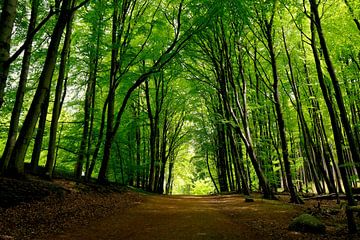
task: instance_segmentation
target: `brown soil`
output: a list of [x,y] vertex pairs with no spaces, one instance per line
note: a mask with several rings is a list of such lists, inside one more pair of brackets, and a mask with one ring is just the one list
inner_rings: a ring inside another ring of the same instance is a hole
[[310,239],[344,239],[344,235],[338,235],[341,231],[333,226],[328,226],[328,235],[292,232],[287,229],[289,222],[296,216],[305,211],[306,206],[298,206],[279,201],[270,201],[257,198],[254,203],[246,203],[242,196],[208,196],[204,197],[182,196],[155,196],[143,195],[144,202],[133,208],[119,214],[115,213],[100,221],[95,221],[87,226],[76,227],[61,235],[54,236],[50,239],[87,239],[91,240],[104,239],[132,239],[140,240],[171,239],[215,239]]
[[[120,190],[113,187],[97,187],[73,183],[66,181],[58,181],[54,184],[66,190],[63,196],[49,194],[47,198],[0,209],[0,239],[55,239],[95,240],[129,239],[133,240],[172,239],[260,239],[360,239],[357,235],[351,236],[346,234],[344,210],[333,201],[322,201],[319,206],[317,201],[307,201],[305,205],[295,205],[287,203],[287,196],[281,196],[279,201],[262,200],[259,195],[253,195],[255,202],[246,203],[244,197],[235,195],[225,196],[204,196],[200,197],[188,196],[159,196]],[[308,212],[320,218],[326,224],[327,230],[326,235],[292,232],[287,229],[291,220],[303,212]]]

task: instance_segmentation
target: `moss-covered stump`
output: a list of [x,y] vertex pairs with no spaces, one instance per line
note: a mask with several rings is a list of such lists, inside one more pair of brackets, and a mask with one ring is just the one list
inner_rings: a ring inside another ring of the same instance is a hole
[[325,225],[318,219],[315,217],[309,214],[303,214],[293,219],[289,226],[289,230],[294,231],[302,232],[321,233],[325,233],[326,229]]

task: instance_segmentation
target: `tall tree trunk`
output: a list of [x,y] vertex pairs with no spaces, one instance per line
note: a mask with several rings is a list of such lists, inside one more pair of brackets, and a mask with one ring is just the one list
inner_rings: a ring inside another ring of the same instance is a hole
[[[168,175],[166,187],[166,194],[171,194],[172,192],[173,175],[172,174],[175,161],[175,156],[169,156],[169,160]],[[215,184],[216,190],[217,188]]]
[[[50,133],[47,159],[45,169],[47,177],[52,178],[52,172],[54,164],[55,158],[56,141],[57,137],[58,123],[61,112],[61,102],[64,84],[65,79],[68,77],[68,70],[67,68],[70,51],[71,40],[72,30],[72,24],[74,16],[74,13],[72,12],[69,17],[66,28],[66,32],[62,50],[59,71],[58,79],[56,87],[55,96],[53,107],[51,124],[50,129]],[[72,7],[74,6],[75,0],[73,0]]]
[[108,97],[109,103],[108,101],[108,106],[106,132],[105,140],[103,157],[98,177],[98,182],[103,183],[107,181],[106,175],[110,159],[111,155],[110,157],[111,152],[112,142],[114,138],[113,123],[114,118],[115,90],[112,86],[110,89]]
[[[329,178],[335,187],[335,178],[333,173],[332,168],[336,169],[337,165],[335,162],[333,154],[328,139],[325,129],[322,115],[320,111],[320,105],[317,98],[315,96],[315,92],[311,83],[307,65],[306,55],[306,51],[304,45],[303,34],[301,34],[303,54],[304,60],[304,69],[305,77],[309,94],[311,96],[311,100],[310,100],[312,108],[309,109],[309,112],[312,119],[312,123],[314,131],[314,135],[315,141],[318,147],[321,148],[322,154],[321,152],[321,157],[324,158],[328,172]],[[341,184],[338,185],[339,192],[342,192]],[[331,167],[331,161],[334,164]],[[337,174],[337,171],[334,172]],[[335,190],[336,192],[336,187]]]
[[250,191],[247,180],[245,176],[246,175],[243,168],[241,168],[241,164],[240,163],[242,160],[240,156],[238,146],[236,146],[236,142],[234,138],[234,135],[231,128],[229,136],[231,152],[234,159],[233,159],[235,167],[236,179],[237,177],[238,181],[241,181],[241,192],[245,195],[250,195]]
[[[93,147],[92,143],[94,139],[93,133],[94,129],[95,108],[96,92],[96,77],[97,79],[96,75],[92,84],[91,90],[92,88],[92,100],[90,108],[90,125],[89,130],[87,136],[88,134],[86,149],[86,162],[85,175],[85,179],[86,181],[90,179],[91,176],[89,176],[90,166],[92,165],[91,156],[92,151]],[[96,63],[96,68],[95,73],[97,70],[97,65]]]
[[13,175],[22,175],[24,172],[24,161],[25,155],[33,134],[35,126],[40,114],[41,108],[46,98],[46,95],[49,94],[51,81],[53,74],[57,57],[58,48],[60,43],[62,33],[63,33],[67,21],[71,0],[63,0],[59,17],[53,31],[47,53],[42,73],[41,73],[38,86],[29,110],[27,114],[22,127],[20,131],[19,136],[15,144],[16,152],[14,150],[11,156],[11,160],[14,164],[15,167],[12,169]]
[[246,83],[243,78],[243,89],[242,93],[243,101],[243,106],[241,107],[238,95],[234,84],[232,84],[233,89],[235,94],[236,102],[237,107],[241,113],[241,124],[244,130],[241,129],[239,120],[235,114],[235,113],[230,107],[230,111],[232,119],[236,124],[235,131],[242,140],[245,146],[246,150],[259,181],[260,188],[261,188],[264,195],[264,198],[269,199],[274,199],[274,194],[269,184],[268,180],[263,171],[261,167],[254,148],[248,122],[247,106],[246,95]]
[[[217,160],[218,178],[220,188],[220,192],[227,192],[228,190],[228,185],[226,173],[226,163],[227,159],[226,148],[226,143],[225,128],[224,123],[221,122],[217,123],[217,146],[218,156]],[[218,115],[223,115],[221,110],[219,110],[220,114]],[[221,108],[221,107],[222,106],[218,107]]]
[[136,131],[136,166],[136,187],[139,188],[140,186],[140,182],[141,174],[140,176],[141,170],[140,172],[141,166],[141,130],[137,122]]
[[118,0],[113,1],[114,6],[114,10],[112,20],[113,18],[112,25],[112,44],[111,61],[110,76],[108,97],[107,118],[106,133],[104,149],[103,157],[98,177],[99,182],[107,182],[106,176],[108,165],[110,160],[110,156],[112,143],[114,136],[113,130],[114,130],[113,124],[114,120],[115,94],[116,87],[115,87],[117,68],[117,63],[118,59],[117,58],[119,49],[117,35],[117,30],[119,25],[118,21],[119,19],[118,15],[119,13],[118,4]]
[[[284,168],[284,166],[278,146],[277,134],[272,134],[273,130],[271,122],[272,122],[272,115],[276,113],[273,109],[273,106],[269,107],[269,106],[265,108],[265,110],[261,114],[267,116],[267,123],[269,136],[271,140],[277,154],[279,160],[281,179],[282,186],[285,192],[289,192],[286,175]],[[255,72],[256,82],[256,87],[257,95],[259,95],[259,91],[261,90],[261,85],[258,83],[260,82],[261,70],[260,71],[261,66],[258,62],[258,57],[257,48],[255,45],[254,52],[254,56],[253,63]],[[264,101],[259,102],[259,100],[256,102],[260,105],[266,105],[266,102]],[[246,107],[245,110],[247,112]],[[259,99],[259,97],[256,98]]]
[[[133,92],[147,80],[153,73],[158,72],[168,64],[184,47],[187,42],[193,35],[195,31],[191,30],[187,35],[180,39],[179,36],[181,26],[180,22],[180,18],[182,11],[182,0],[179,5],[178,12],[179,19],[175,20],[179,23],[173,25],[175,28],[175,32],[176,32],[171,44],[163,51],[161,55],[147,71],[143,73],[138,77],[127,91],[124,97],[116,116],[116,119],[113,126],[108,129],[104,147],[104,153],[98,179],[100,181],[106,180],[106,173],[110,157],[111,149],[111,143],[115,136],[121,124],[121,120],[126,107],[129,100]],[[110,117],[107,122],[112,122],[110,114],[112,107],[108,106],[108,115]],[[123,14],[133,11],[123,7]],[[115,82],[114,88],[118,87],[118,82]],[[111,90],[115,92],[115,89]],[[111,102],[109,98],[109,104]],[[118,60],[115,62],[118,63]],[[126,42],[122,44],[126,44]],[[111,91],[109,94],[111,95]]]
[[[24,49],[24,53],[22,61],[22,67],[20,75],[19,83],[16,95],[14,106],[12,112],[6,145],[0,160],[0,173],[4,173],[10,160],[11,155],[15,144],[19,126],[19,120],[23,103],[26,87],[30,65],[31,54],[32,50],[32,40],[30,40]],[[27,38],[29,38],[29,35],[34,31],[36,22],[37,21],[39,0],[33,0],[32,3],[30,22],[29,23],[27,33]]]
[[[96,39],[95,52],[91,48],[89,63],[89,76],[87,84],[85,100],[84,107],[84,125],[80,147],[80,150],[76,166],[75,167],[75,176],[79,178],[80,167],[82,170],[84,158],[84,154],[86,156],[85,179],[87,181],[91,178],[91,174],[94,167],[97,156],[94,154],[95,158],[91,159],[93,135],[95,112],[96,88],[97,76],[100,54],[100,49],[101,31],[99,30],[102,22],[103,22],[103,14],[100,14],[99,18],[98,18],[96,23],[92,27],[92,36]],[[98,141],[101,145],[103,130],[102,132],[104,122],[105,120],[103,118],[105,114],[104,111],[106,111],[106,106],[102,114],[102,118],[99,137]],[[100,145],[96,145],[95,151],[99,151]],[[99,6],[101,10],[102,5],[102,1],[98,1]]]
[[289,190],[291,197],[290,201],[298,204],[303,202],[299,197],[297,193],[294,185],[292,180],[292,176],[288,150],[285,127],[285,122],[283,116],[279,95],[279,87],[278,89],[279,81],[276,59],[273,43],[273,15],[272,18],[269,22],[265,21],[265,31],[269,54],[270,54],[272,70],[273,78],[273,97],[275,105],[278,127],[282,151],[284,166]]
[[[352,191],[345,166],[345,162],[344,158],[342,144],[343,146],[343,138],[338,121],[335,110],[332,103],[327,86],[326,85],[324,77],[321,66],[321,62],[318,54],[318,50],[316,44],[315,27],[315,23],[311,18],[311,46],[314,58],[318,79],[322,92],[328,111],[330,118],[335,144],[341,176],[348,202],[350,206],[355,206],[355,201],[353,197]],[[351,232],[356,232],[356,227],[354,218],[352,213],[348,212],[347,214],[349,230]]]
[[[285,32],[282,26],[282,33],[284,45],[285,50],[288,61],[289,69],[289,73],[287,73],[291,87],[295,97],[295,103],[300,125],[304,140],[304,146],[307,157],[310,164],[316,163],[316,167],[311,168],[314,173],[314,177],[318,178],[317,177],[317,167],[321,172],[323,177],[328,187],[330,193],[336,193],[335,184],[332,173],[329,170],[327,175],[325,168],[322,163],[323,159],[323,155],[319,153],[322,151],[317,147],[316,147],[314,142],[311,136],[309,128],[306,122],[302,107],[301,98],[295,78],[291,58],[286,41]],[[322,194],[323,192],[318,189],[318,194]],[[314,183],[318,182],[317,178]]]
[[104,133],[105,125],[106,112],[108,103],[108,99],[107,98],[103,106],[102,113],[101,122],[100,126],[98,139],[93,153],[92,155],[92,159],[90,165],[88,170],[87,168],[86,179],[88,181],[90,179],[96,164],[96,161],[99,153],[103,138]]
[[45,101],[42,106],[39,120],[38,127],[34,143],[33,153],[32,151],[31,165],[30,163],[32,173],[37,174],[38,174],[38,167],[43,143],[43,139],[45,131],[46,126],[46,122],[48,111],[50,92],[46,97]]
[[[90,72],[86,90],[84,108],[84,113],[83,130],[82,135],[77,162],[75,168],[75,176],[78,180],[80,178],[83,170],[83,165],[85,157],[86,156],[88,156],[88,151],[89,151],[87,143],[88,143],[89,133],[90,117],[91,113],[91,109],[93,94],[93,89],[92,91],[93,83],[92,83],[94,77],[93,77],[92,62],[91,60],[90,67]],[[86,172],[89,167],[89,162],[86,167]]]
[[56,168],[57,158],[58,160],[58,155],[59,147],[61,142],[63,127],[64,127],[64,123],[62,123],[60,128],[59,133],[58,139],[56,147],[55,158],[54,164],[52,172],[54,173]]
[[[90,159],[92,136],[94,120],[95,97],[96,91],[96,83],[98,67],[99,58],[100,38],[100,32],[94,27],[92,35],[96,36],[95,52],[91,49],[90,57],[89,62],[89,77],[87,83],[85,98],[84,103],[84,114],[83,129],[81,141],[80,145],[79,154],[75,168],[75,177],[79,179],[83,170],[83,165],[84,159],[86,156],[85,178],[89,180],[88,174],[90,166]],[[98,20],[98,25],[102,19],[102,15]]]
[[[148,139],[147,137],[143,137],[142,140],[142,147],[143,145],[142,154],[142,176],[142,189],[146,190],[148,188],[149,170],[150,166],[149,168],[149,146]],[[143,123],[142,129],[142,133],[146,136],[146,125],[145,127]]]
[[16,0],[4,0],[1,13],[0,20],[1,25],[0,32],[0,109],[4,102],[4,93],[9,72],[10,66],[8,62],[10,53],[11,40],[14,23],[16,16],[16,12],[18,1]]
[[80,146],[78,159],[75,168],[75,177],[79,179],[83,170],[84,160],[85,156],[86,158],[85,177],[88,181],[88,173],[90,166],[90,157],[92,141],[92,136],[94,121],[95,96],[96,80],[96,74],[98,66],[98,53],[95,60],[95,64],[91,59],[90,64],[90,73],[86,88],[84,108],[84,116],[83,129]]
[[148,191],[153,191],[155,179],[155,173],[156,155],[155,150],[156,152],[155,144],[156,146],[156,138],[155,133],[156,135],[155,128],[154,117],[152,111],[150,100],[149,85],[148,81],[146,81],[145,84],[145,91],[147,107],[148,112],[148,116],[150,123],[150,134],[149,138],[150,162],[150,169],[149,176]]
[[165,174],[166,165],[167,161],[167,152],[166,152],[168,148],[167,143],[168,145],[168,123],[169,125],[168,118],[168,110],[166,110],[164,116],[163,126],[162,131],[162,135],[160,147],[160,153],[159,155],[161,163],[160,169],[160,173],[157,188],[157,193],[162,194],[163,194],[164,190]]
[[155,144],[155,168],[154,189],[155,193],[158,189],[160,179],[161,175],[162,161],[161,157],[160,136],[160,114],[162,110],[162,106],[164,99],[164,84],[163,73],[161,72],[158,77],[154,75],[155,89],[155,112],[154,116]]
[[[360,164],[360,156],[357,144],[355,140],[347,114],[340,86],[331,59],[330,55],[325,38],[323,32],[320,18],[318,10],[318,5],[315,0],[309,0],[310,2],[313,19],[318,35],[320,43],[321,49],[324,55],[324,59],[326,64],[328,73],[329,73],[332,84],[335,91],[335,96],[340,115],[341,122],[346,134],[348,141],[353,160],[357,165]],[[360,172],[360,166],[357,167],[358,172]]]

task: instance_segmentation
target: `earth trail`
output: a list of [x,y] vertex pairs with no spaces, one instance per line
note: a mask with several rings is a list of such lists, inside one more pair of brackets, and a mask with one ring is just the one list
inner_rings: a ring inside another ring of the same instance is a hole
[[94,220],[87,226],[80,224],[60,235],[54,236],[50,238],[61,240],[68,239],[81,240],[85,239],[90,240],[117,240],[121,239],[134,240],[167,240],[214,239],[218,240],[223,239],[297,239],[303,237],[293,232],[287,230],[288,225],[292,218],[296,216],[301,210],[293,205],[290,206],[280,201],[269,201],[261,199],[257,199],[251,203],[245,203],[244,197],[236,196],[167,196],[145,195],[142,202],[135,207],[119,212],[114,211],[112,215],[103,219]]

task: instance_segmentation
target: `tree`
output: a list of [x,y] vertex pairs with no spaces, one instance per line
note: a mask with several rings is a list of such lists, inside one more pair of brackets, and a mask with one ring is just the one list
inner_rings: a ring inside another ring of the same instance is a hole
[[11,174],[22,175],[24,170],[24,160],[27,149],[38,118],[40,113],[41,108],[49,91],[51,80],[55,66],[57,56],[57,52],[60,42],[62,33],[65,27],[68,17],[70,11],[71,1],[64,0],[61,6],[61,11],[56,24],[54,28],[48,50],[46,59],[42,73],[39,80],[39,84],[31,105],[19,134],[19,136],[15,144],[16,152],[12,152],[10,160],[12,162],[12,166],[10,170],[8,170]]
[[[70,53],[71,40],[72,30],[72,26],[74,18],[74,12],[70,12],[67,20],[66,27],[66,31],[64,39],[63,47],[61,53],[61,58],[60,62],[58,79],[57,81],[52,116],[50,130],[50,135],[49,139],[47,160],[45,168],[46,174],[49,178],[52,178],[55,159],[55,152],[57,136],[58,124],[59,119],[63,102],[65,97],[66,89],[66,83],[68,76],[68,69],[67,71],[68,60]],[[71,7],[74,8],[76,1],[73,1]]]
[[[22,64],[19,82],[19,85],[17,90],[16,97],[11,117],[10,125],[8,133],[6,145],[2,155],[2,159],[0,161],[0,170],[2,174],[4,173],[7,168],[15,143],[17,135],[19,123],[19,120],[23,103],[25,92],[26,84],[28,77],[29,70],[32,50],[32,41],[29,41],[24,50],[24,55],[22,60]],[[31,14],[27,32],[27,38],[30,38],[30,34],[35,30],[35,25],[37,20],[38,12],[38,7],[39,1],[37,0],[32,1]],[[1,102],[0,107],[1,109]]]
[[2,107],[4,100],[4,93],[9,72],[10,65],[8,61],[10,56],[10,52],[11,40],[12,32],[15,19],[16,18],[17,0],[4,0],[2,5],[2,9],[0,19],[2,26],[0,30],[0,108]]
[[[356,143],[360,140],[359,85],[360,58],[358,16],[359,4],[352,0],[317,1],[313,0],[298,2],[283,0],[239,1],[188,0],[163,1],[159,0],[123,1],[54,1],[55,7],[50,7],[37,0],[30,2],[19,1],[18,7],[7,0],[1,2],[1,15],[0,58],[0,106],[6,98],[0,112],[0,148],[3,153],[0,163],[1,172],[10,176],[23,176],[24,164],[30,161],[31,174],[40,174],[44,164],[50,178],[55,167],[58,173],[65,174],[89,181],[96,175],[99,182],[113,181],[159,193],[184,193],[235,192],[249,195],[254,190],[261,190],[265,198],[273,198],[278,191],[288,192],[293,203],[301,203],[300,194],[311,192],[321,194],[346,192],[349,207],[355,204],[351,188],[357,187],[359,179],[359,148]],[[349,231],[356,231],[352,214],[348,211]]]
[[[122,79],[120,78],[110,80],[109,93],[109,102],[107,118],[107,129],[102,162],[98,178],[100,182],[106,181],[106,174],[110,158],[111,146],[113,140],[120,126],[122,116],[125,110],[128,101],[132,93],[154,73],[158,72],[168,64],[184,47],[187,42],[193,35],[197,31],[203,26],[203,23],[195,23],[189,27],[189,29],[182,30],[182,22],[181,22],[183,6],[183,1],[173,8],[177,10],[172,19],[168,20],[174,32],[173,37],[168,43],[165,49],[161,50],[157,58],[152,60],[153,64],[146,66],[146,71],[140,74],[140,76],[136,78],[134,82],[127,91],[115,118],[114,117],[113,101],[115,90],[119,84],[118,80]],[[137,58],[138,55],[143,51],[148,39],[151,35],[153,26],[151,25],[144,42],[140,46],[139,52],[128,63],[128,65],[125,65],[124,69],[127,70]],[[112,59],[114,65],[117,58],[118,52],[116,44],[112,50]],[[114,25],[116,21],[113,20],[114,24],[113,25],[113,43],[117,42],[116,26]],[[115,70],[115,66],[113,66],[110,76],[114,78],[117,73]],[[113,18],[116,18],[118,12],[114,10]],[[128,41],[126,37],[124,41]]]

